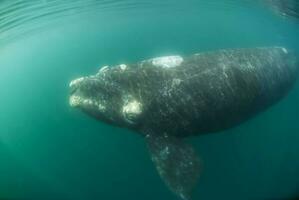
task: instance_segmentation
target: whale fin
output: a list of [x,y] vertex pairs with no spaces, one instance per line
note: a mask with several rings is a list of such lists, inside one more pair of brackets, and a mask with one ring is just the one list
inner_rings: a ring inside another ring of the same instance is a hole
[[189,200],[191,197],[191,193],[195,186],[196,186],[200,171],[200,161],[195,151],[192,146],[185,143],[180,139],[166,135],[161,136],[153,134],[147,134],[146,138],[148,146],[151,156],[151,158],[155,165],[159,174],[171,191],[172,191],[182,199],[185,200]]

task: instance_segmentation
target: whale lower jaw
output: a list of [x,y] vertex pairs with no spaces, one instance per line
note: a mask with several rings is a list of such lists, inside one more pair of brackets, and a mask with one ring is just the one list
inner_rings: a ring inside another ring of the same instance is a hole
[[84,98],[78,95],[72,95],[69,99],[69,105],[72,107],[78,108],[82,107],[86,107],[98,110],[99,111],[104,111],[106,107],[99,102],[92,99]]

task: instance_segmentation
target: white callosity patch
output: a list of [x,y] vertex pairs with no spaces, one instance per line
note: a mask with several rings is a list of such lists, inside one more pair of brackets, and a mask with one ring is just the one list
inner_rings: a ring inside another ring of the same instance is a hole
[[88,106],[86,107],[91,107],[98,108],[98,110],[103,112],[104,110],[105,112],[106,107],[102,104],[97,101],[91,99],[87,99],[82,97],[78,95],[72,95],[69,100],[69,102],[70,106],[75,107],[81,106],[85,107]]
[[100,73],[103,72],[107,71],[109,67],[110,66],[103,66],[99,71]]
[[[80,85],[81,85],[87,80],[92,80],[98,78],[94,76],[89,76],[87,77],[82,77],[74,80],[70,82],[69,86],[72,91],[76,91],[71,93],[75,93],[70,96],[69,101],[70,106],[74,107],[89,108],[96,109],[101,112],[107,111],[106,110],[105,102],[96,99],[91,97],[88,97],[84,96],[84,92],[80,92]],[[103,67],[105,68],[109,67],[107,66]]]
[[101,111],[105,111],[106,109],[106,108],[103,104],[99,103],[98,104],[98,110]]
[[86,105],[92,105],[96,103],[94,102],[90,99],[84,99],[83,104]]
[[83,99],[79,96],[74,96],[74,95],[70,97],[69,102],[70,106],[75,107],[80,105],[83,101]]
[[108,72],[109,66],[104,66],[100,68],[100,69],[96,75],[97,76],[98,76],[105,73],[107,70]]
[[121,70],[124,70],[122,71],[126,70],[127,67],[128,66],[124,64],[120,64],[119,66]]
[[183,63],[183,58],[180,56],[164,56],[166,57],[161,57],[153,58],[152,60],[152,64],[155,66],[167,68],[175,67],[181,65],[182,61]]
[[84,77],[83,77],[76,79],[70,82],[69,87],[73,87],[81,83],[84,79]]
[[89,99],[85,99],[83,102],[83,105],[86,106],[95,107],[93,108],[97,109],[102,112],[106,110],[106,108],[103,104],[98,101]]
[[122,111],[124,117],[126,121],[130,123],[134,123],[135,121],[142,112],[142,104],[136,100],[133,100],[129,101],[123,106]]

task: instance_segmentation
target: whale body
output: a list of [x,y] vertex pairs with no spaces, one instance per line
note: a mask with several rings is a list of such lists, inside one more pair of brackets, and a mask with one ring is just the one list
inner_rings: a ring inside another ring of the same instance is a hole
[[79,109],[91,116],[104,122],[136,131],[145,138],[152,159],[160,175],[168,187],[176,194],[183,199],[190,199],[190,195],[196,184],[200,174],[201,162],[192,146],[182,141],[185,137],[221,131],[235,126],[249,119],[258,113],[265,110],[285,96],[297,80],[299,64],[295,54],[285,47],[262,47],[260,48],[229,49],[200,53],[184,57],[176,55],[172,56],[160,57],[142,61],[135,64],[123,64],[109,67],[109,66],[102,67],[97,74],[73,80],[70,84],[71,93],[70,98],[70,105]]

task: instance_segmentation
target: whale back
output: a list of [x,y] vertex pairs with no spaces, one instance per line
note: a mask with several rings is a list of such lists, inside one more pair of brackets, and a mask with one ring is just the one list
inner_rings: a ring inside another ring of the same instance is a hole
[[295,54],[285,48],[279,47],[272,47],[268,48],[234,49],[196,54],[186,58],[177,66],[169,67],[156,65],[150,60],[145,63],[138,64],[138,75],[141,82],[137,82],[139,90],[141,88],[141,96],[145,99],[147,109],[140,124],[142,128],[148,127],[161,134],[165,132],[172,135],[183,137],[191,135],[208,133],[223,130],[237,125],[269,107],[287,94],[297,78],[298,74],[298,61]]

